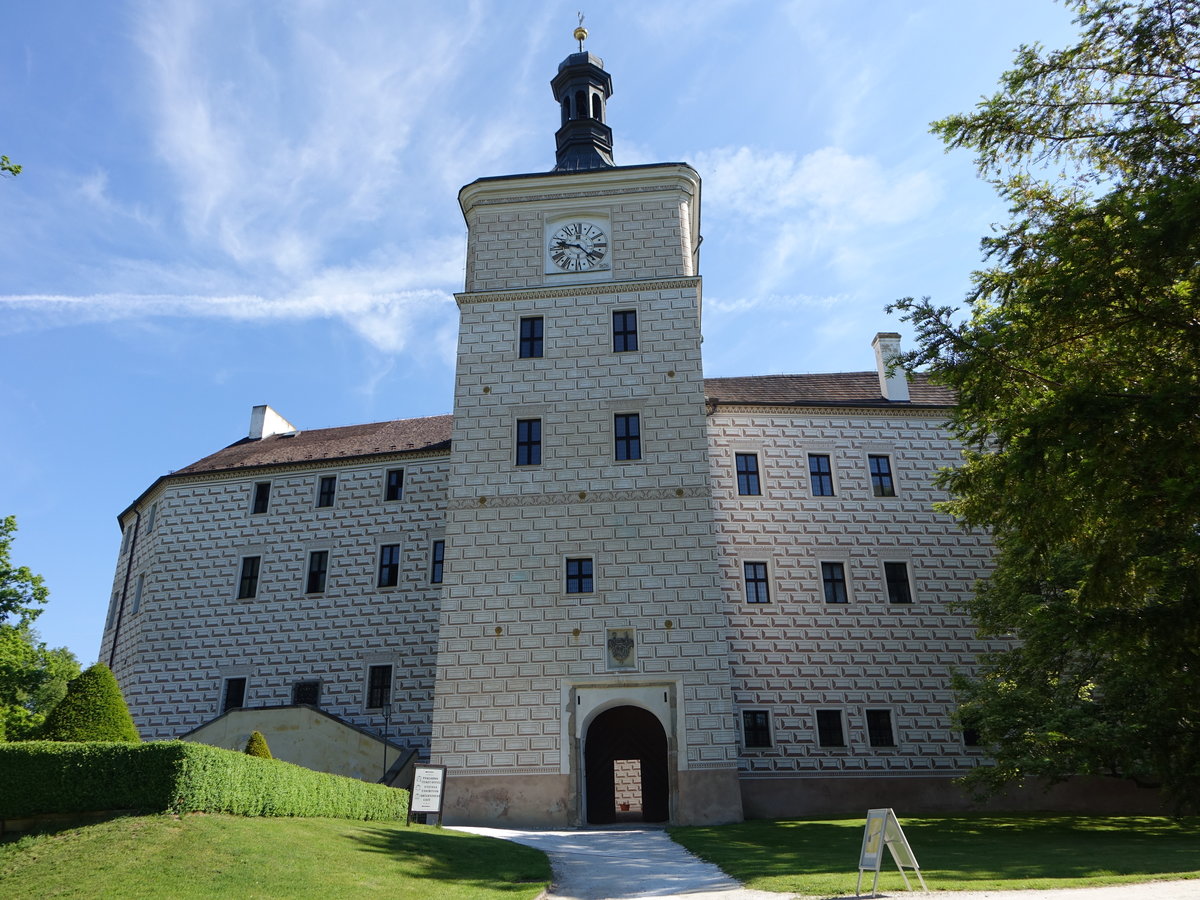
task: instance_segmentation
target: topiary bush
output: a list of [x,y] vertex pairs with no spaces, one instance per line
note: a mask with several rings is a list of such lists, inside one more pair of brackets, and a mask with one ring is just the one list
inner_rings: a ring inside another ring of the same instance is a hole
[[244,749],[244,753],[250,756],[266,759],[271,759],[273,758],[264,735],[255,729],[250,736]]
[[115,678],[108,666],[98,662],[68,683],[66,695],[48,714],[41,731],[41,737],[46,740],[59,741],[92,741],[137,742],[141,740]]
[[283,761],[254,758],[238,752],[189,742],[109,743],[73,743],[40,741],[0,744],[0,819],[42,814],[110,810],[134,810],[148,812],[206,812],[253,816],[286,816],[400,820],[407,816],[409,792],[307,769]]

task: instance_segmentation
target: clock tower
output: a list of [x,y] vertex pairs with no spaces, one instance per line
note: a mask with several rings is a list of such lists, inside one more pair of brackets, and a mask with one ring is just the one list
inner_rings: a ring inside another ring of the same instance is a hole
[[683,162],[616,167],[606,113],[613,84],[600,59],[585,50],[564,59],[551,85],[562,115],[553,172],[478,179],[461,190],[459,200],[469,229],[465,290],[457,295],[460,319],[431,761],[447,766],[446,822],[568,825],[629,820],[699,824],[741,819],[735,724],[710,484],[700,346],[699,176]]

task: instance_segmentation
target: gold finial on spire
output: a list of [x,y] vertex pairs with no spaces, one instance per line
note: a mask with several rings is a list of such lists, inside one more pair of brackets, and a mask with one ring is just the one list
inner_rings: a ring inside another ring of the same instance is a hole
[[579,23],[573,34],[574,38],[579,42],[579,48],[582,53],[583,50],[583,42],[588,36],[588,31],[583,25],[584,19],[584,15],[581,11],[577,13]]

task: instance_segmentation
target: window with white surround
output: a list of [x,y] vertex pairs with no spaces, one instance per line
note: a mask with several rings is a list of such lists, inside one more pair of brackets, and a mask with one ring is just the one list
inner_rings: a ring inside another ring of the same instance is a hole
[[845,563],[840,561],[824,561],[820,563],[823,595],[825,602],[829,604],[846,604],[849,600],[849,589],[847,580]]
[[764,561],[743,561],[743,572],[746,603],[761,604],[770,602],[770,593],[768,564]]
[[400,558],[400,544],[387,544],[380,547],[379,565],[377,583],[377,587],[396,587],[399,582]]
[[368,668],[366,709],[378,709],[386,707],[390,704],[393,675],[393,665],[373,665]]
[[886,591],[889,604],[911,604],[913,600],[913,593],[910,578],[910,569],[908,563],[900,561],[884,561],[883,566]]
[[333,507],[335,498],[337,482],[337,477],[333,475],[329,476],[321,476],[319,479],[316,506],[320,508]]
[[614,456],[617,461],[627,461],[638,460],[642,459],[640,424],[640,415],[636,413],[619,413],[614,415]]
[[518,419],[516,423],[516,446],[515,465],[520,466],[529,466],[540,465],[542,460],[542,419],[532,419]]
[[889,748],[897,745],[893,724],[891,709],[877,709],[866,709],[865,714],[869,745],[876,748]]
[[252,514],[264,514],[268,512],[270,499],[271,486],[270,482],[259,482],[254,485],[251,510]]
[[519,324],[519,358],[543,358],[544,344],[544,319],[540,316],[533,317],[521,317]]
[[737,484],[737,491],[739,495],[748,496],[761,495],[761,490],[758,455],[754,453],[735,453],[735,465]]
[[257,597],[261,563],[261,556],[248,556],[242,558],[238,589],[237,599],[245,599]]
[[773,747],[770,710],[742,710],[743,746],[748,749],[756,749]]
[[589,558],[566,558],[565,563],[565,593],[592,593],[594,589],[593,570],[593,560]]
[[306,581],[306,593],[323,593],[326,589],[329,555],[328,550],[316,550],[309,553]]
[[808,453],[808,462],[810,490],[813,497],[834,496],[834,485],[832,463],[832,456],[828,453]]
[[636,310],[621,310],[612,312],[613,352],[630,352],[638,349],[638,338],[637,315]]
[[385,485],[384,498],[385,502],[399,501],[403,499],[403,493],[404,471],[402,468],[387,470],[385,477]]
[[843,711],[839,709],[816,709],[815,714],[818,745],[822,747],[842,748],[846,746],[846,734]]
[[872,493],[873,497],[896,497],[896,492],[890,456],[883,454],[868,454],[867,459]]
[[232,709],[240,708],[244,705],[247,685],[247,679],[243,677],[232,677],[224,679],[222,687],[221,712],[225,713]]

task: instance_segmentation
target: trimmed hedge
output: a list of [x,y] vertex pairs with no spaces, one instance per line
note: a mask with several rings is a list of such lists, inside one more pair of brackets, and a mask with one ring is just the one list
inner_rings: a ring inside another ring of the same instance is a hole
[[149,812],[217,812],[248,816],[290,816],[398,820],[407,817],[409,792],[345,777],[318,772],[278,760],[266,760],[206,745],[179,741],[135,744],[98,742],[78,743],[39,741],[0,745],[0,819],[41,814],[125,809]]
[[100,741],[125,741],[137,743],[141,740],[118,684],[110,669],[102,663],[97,662],[68,683],[65,697],[48,713],[41,730],[41,737],[47,740],[67,742]]
[[254,730],[248,740],[243,752],[247,754],[258,758],[271,759],[273,758],[264,735],[260,731]]

